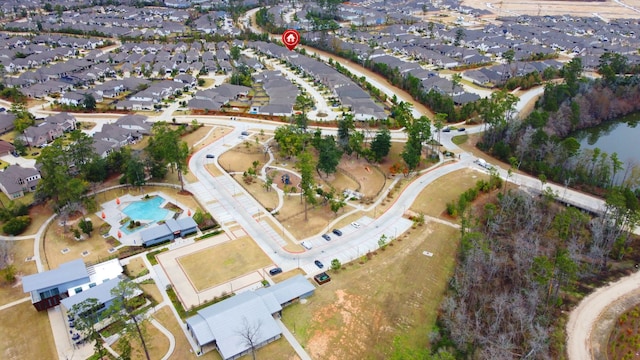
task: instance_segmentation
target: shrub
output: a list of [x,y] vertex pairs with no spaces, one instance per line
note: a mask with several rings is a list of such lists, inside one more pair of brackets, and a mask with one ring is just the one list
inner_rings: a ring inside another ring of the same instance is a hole
[[31,218],[27,214],[23,216],[18,216],[6,222],[3,227],[3,232],[9,235],[18,235],[22,233],[29,225],[31,222]]
[[16,269],[15,267],[12,263],[2,270],[3,276],[6,281],[10,283],[13,283],[16,279],[15,275],[16,273]]
[[93,225],[91,221],[89,220],[82,219],[79,223],[79,225],[78,225],[82,231],[83,232],[88,235],[90,236],[92,231],[93,231]]

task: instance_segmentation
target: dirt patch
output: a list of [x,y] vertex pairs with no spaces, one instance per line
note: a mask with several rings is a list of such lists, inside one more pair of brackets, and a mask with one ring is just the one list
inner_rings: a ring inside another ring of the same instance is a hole
[[[341,183],[337,181],[332,185],[337,189],[343,190],[348,188],[360,192],[366,197],[375,197],[382,191],[386,183],[386,174],[376,165],[370,163],[362,159],[345,159],[340,162],[340,168],[343,172],[350,180],[356,181],[358,185],[357,189],[353,188],[348,182]],[[341,184],[345,184],[346,186],[339,187]]]

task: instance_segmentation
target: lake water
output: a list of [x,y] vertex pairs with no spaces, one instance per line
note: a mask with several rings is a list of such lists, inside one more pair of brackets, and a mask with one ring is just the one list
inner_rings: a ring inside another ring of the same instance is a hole
[[580,131],[572,135],[580,142],[581,149],[593,149],[598,148],[602,151],[611,154],[615,152],[618,154],[618,158],[622,161],[625,167],[630,163],[640,165],[640,113],[635,113],[591,129]]

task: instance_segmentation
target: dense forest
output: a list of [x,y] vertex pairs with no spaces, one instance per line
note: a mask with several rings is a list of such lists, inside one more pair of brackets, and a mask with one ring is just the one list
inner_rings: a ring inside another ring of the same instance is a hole
[[607,211],[602,217],[592,218],[574,207],[565,208],[557,204],[550,193],[537,197],[521,191],[499,191],[494,201],[487,202],[483,207],[470,207],[459,214],[463,225],[459,263],[451,280],[448,294],[442,304],[440,316],[441,331],[433,336],[436,348],[456,348],[458,358],[499,359],[529,358],[534,359],[554,359],[562,355],[564,342],[564,321],[559,321],[572,303],[578,286],[606,276],[611,260],[629,256],[631,237],[627,231],[638,222],[638,202],[634,194],[621,188],[613,188],[607,199]]
[[633,188],[640,186],[640,172],[629,165],[625,174],[620,174],[624,165],[615,154],[607,154],[597,150],[580,150],[580,143],[570,135],[577,130],[590,128],[640,110],[640,77],[636,75],[625,75],[626,65],[616,65],[612,71],[609,64],[617,61],[627,64],[623,56],[605,54],[601,60],[600,71],[604,76],[599,79],[587,79],[580,77],[582,66],[578,57],[566,65],[562,71],[564,83],[547,83],[543,97],[537,102],[535,110],[525,119],[521,121],[507,117],[487,122],[487,130],[478,146],[518,168],[560,183],[569,183],[584,190],[601,194],[602,190],[617,184],[621,184]]

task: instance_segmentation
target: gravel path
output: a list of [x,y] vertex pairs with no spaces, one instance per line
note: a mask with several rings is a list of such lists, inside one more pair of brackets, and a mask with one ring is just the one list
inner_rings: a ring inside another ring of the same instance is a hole
[[640,272],[637,272],[599,289],[582,300],[578,306],[571,312],[567,326],[567,345],[568,359],[573,360],[598,359],[606,359],[606,343],[611,329],[618,315],[640,302]]

